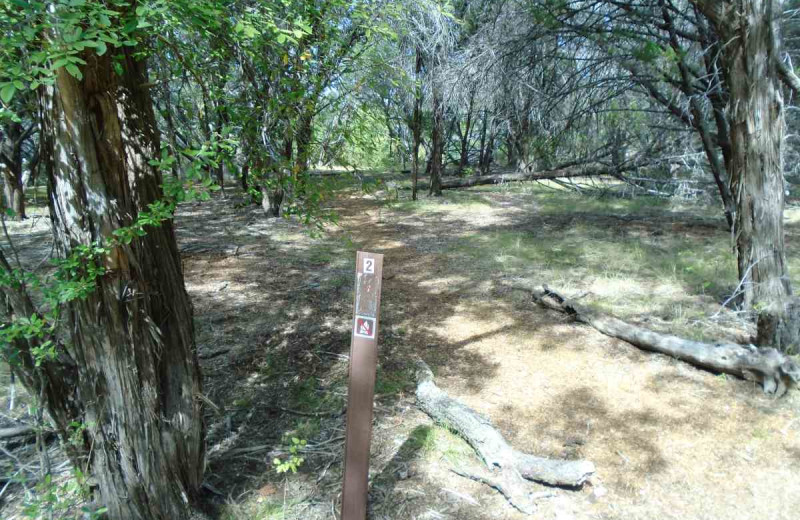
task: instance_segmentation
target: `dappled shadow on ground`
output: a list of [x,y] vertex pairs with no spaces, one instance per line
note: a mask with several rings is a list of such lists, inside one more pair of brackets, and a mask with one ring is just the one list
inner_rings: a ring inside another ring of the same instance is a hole
[[[208,423],[209,467],[206,481],[218,494],[215,500],[220,503],[279,479],[271,462],[276,457],[285,458],[286,434],[306,439],[311,446],[326,442],[323,452],[309,452],[301,471],[313,476],[328,467],[328,478],[312,485],[325,487],[334,497],[340,471],[342,442],[340,432],[342,428],[352,305],[354,247],[341,238],[311,239],[302,227],[290,221],[266,219],[256,207],[234,208],[235,198],[216,198],[205,205],[181,208],[177,224],[188,289],[195,307],[197,342],[205,379],[205,395],[217,408],[209,407]],[[376,392],[379,396],[378,416],[391,410],[413,388],[412,371],[414,357],[421,354],[437,371],[460,376],[468,387],[479,392],[483,380],[493,376],[494,364],[485,356],[465,348],[472,340],[449,340],[441,325],[451,318],[461,296],[472,282],[469,278],[454,280],[444,291],[436,282],[435,259],[415,263],[416,250],[388,241],[371,245],[369,249],[387,256],[379,340],[380,362]],[[416,291],[397,290],[399,285],[416,287]],[[387,237],[394,232],[386,227]]]
[[[509,287],[549,281],[554,274],[580,270],[593,274],[610,258],[570,240],[572,230],[579,228],[611,250],[625,240],[637,241],[639,252],[629,258],[644,264],[669,256],[665,234],[681,232],[686,223],[653,218],[624,220],[604,214],[550,215],[525,201],[482,194],[489,202],[510,202],[502,213],[480,200],[466,213],[443,201],[418,214],[386,207],[375,201],[345,194],[335,202],[343,223],[324,238],[310,239],[294,221],[266,219],[257,207],[235,207],[235,196],[181,209],[177,224],[188,286],[196,311],[198,348],[204,372],[206,397],[217,407],[208,406],[209,485],[220,515],[226,503],[253,502],[246,514],[256,518],[283,501],[281,486],[291,499],[281,510],[289,518],[330,518],[340,490],[346,384],[356,248],[385,254],[372,470],[371,506],[376,518],[394,518],[408,493],[473,485],[444,471],[434,481],[415,472],[421,440],[431,428],[421,414],[410,414],[414,361],[418,356],[431,365],[442,388],[491,418],[517,448],[540,455],[594,460],[615,501],[630,505],[637,501],[645,482],[656,482],[657,493],[684,493],[678,482],[704,483],[703,475],[690,469],[693,459],[710,448],[706,436],[720,436],[714,457],[731,457],[743,431],[727,432],[728,421],[751,421],[782,417],[746,383],[726,381],[576,326],[559,315],[534,308],[525,293]],[[287,442],[292,435],[309,441],[299,473],[289,479],[275,473],[273,459],[287,460]],[[506,503],[489,491],[475,505],[454,508],[459,518],[479,518],[487,505],[506,512]],[[673,279],[691,299],[703,288],[691,271],[679,270]],[[612,508],[599,508],[576,495],[578,517],[597,513],[618,518]],[[711,223],[699,222],[697,240],[717,240],[721,232]],[[620,279],[646,276],[648,272],[626,265],[616,266]],[[419,502],[444,518],[436,490]],[[781,456],[790,457],[795,444],[787,444]],[[686,513],[700,518],[701,504]]]

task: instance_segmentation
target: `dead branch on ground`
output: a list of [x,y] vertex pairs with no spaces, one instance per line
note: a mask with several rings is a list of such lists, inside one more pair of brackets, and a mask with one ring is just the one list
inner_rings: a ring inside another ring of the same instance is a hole
[[592,326],[603,334],[623,340],[644,350],[665,354],[698,367],[718,373],[723,373],[754,381],[761,385],[765,393],[779,397],[786,393],[788,389],[800,382],[800,367],[793,359],[773,348],[759,348],[754,346],[723,342],[707,343],[684,339],[676,336],[655,332],[640,326],[627,323],[612,316],[592,310],[562,296],[545,285],[540,289],[531,290],[523,287],[515,287],[532,294],[534,301],[547,308],[567,314],[574,320]]
[[461,436],[476,452],[487,468],[479,470],[452,469],[458,474],[486,484],[498,490],[514,507],[527,514],[534,513],[535,499],[541,494],[532,494],[526,479],[555,486],[580,487],[595,473],[595,467],[592,462],[579,460],[574,461],[546,459],[515,450],[492,425],[490,420],[449,396],[435,385],[433,374],[424,362],[418,360],[416,375],[418,383],[416,395],[420,408],[434,420]]

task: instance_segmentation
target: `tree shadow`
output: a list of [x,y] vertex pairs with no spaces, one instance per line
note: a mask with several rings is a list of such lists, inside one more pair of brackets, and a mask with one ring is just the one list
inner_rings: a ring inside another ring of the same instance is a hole
[[413,464],[425,449],[435,442],[435,428],[428,425],[420,425],[413,429],[392,458],[377,475],[370,479],[367,509],[367,518],[373,518],[375,506],[379,504],[382,509],[391,509],[396,501],[393,496],[397,485],[415,476],[418,470]]

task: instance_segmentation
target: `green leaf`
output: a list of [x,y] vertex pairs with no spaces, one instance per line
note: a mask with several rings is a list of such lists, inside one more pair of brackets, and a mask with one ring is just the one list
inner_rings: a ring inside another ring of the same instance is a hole
[[99,41],[97,42],[96,51],[99,56],[100,56],[104,55],[107,51],[107,46],[103,41]]
[[0,98],[6,104],[10,102],[14,95],[17,89],[13,83],[7,83],[0,88]]
[[81,80],[83,76],[80,70],[76,65],[72,63],[68,63],[65,67],[68,73],[74,77],[79,80]]

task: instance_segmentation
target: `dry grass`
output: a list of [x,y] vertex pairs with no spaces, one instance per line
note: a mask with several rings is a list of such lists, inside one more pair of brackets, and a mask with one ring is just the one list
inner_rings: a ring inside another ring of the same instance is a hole
[[[346,196],[337,203],[343,225],[322,242],[298,237],[289,222],[273,221],[270,235],[271,253],[236,271],[261,280],[248,310],[267,300],[266,309],[282,308],[293,325],[274,328],[270,344],[312,353],[320,347],[307,331],[335,330],[335,340],[324,348],[339,354],[347,352],[352,249],[344,246],[346,236],[357,247],[386,254],[379,391],[372,455],[370,518],[522,518],[489,488],[454,475],[448,468],[472,460],[469,448],[459,439],[438,428],[412,406],[409,362],[419,355],[435,369],[440,386],[488,416],[518,448],[547,456],[591,459],[599,467],[595,485],[607,488],[608,494],[598,500],[590,486],[579,492],[563,491],[541,503],[541,518],[790,518],[798,506],[800,451],[797,392],[775,403],[750,384],[700,371],[662,356],[648,354],[532,306],[525,293],[508,289],[509,285],[545,282],[567,291],[587,291],[586,301],[651,326],[699,337],[746,338],[752,331],[737,315],[718,307],[736,277],[723,228],[703,209],[613,201],[608,204],[534,192],[524,189],[452,193],[443,200],[403,201],[387,208],[370,197]],[[259,507],[272,507],[288,517],[329,518],[338,498],[341,451],[327,459],[311,457],[303,477],[289,477],[289,482],[303,482],[327,469],[315,488],[291,496],[297,503],[284,507],[278,495],[269,506],[254,491],[230,510],[235,518],[250,517]],[[342,396],[346,365],[340,358],[315,364],[314,402],[331,393]],[[189,279],[210,283],[211,265],[190,261]],[[340,418],[320,427],[317,434],[325,440],[343,427]],[[308,280],[330,280],[334,271],[341,281],[325,289],[304,287]],[[230,266],[219,259],[219,281],[230,279]],[[249,323],[264,323],[265,313],[249,313]],[[196,293],[200,286],[191,285],[195,302],[216,301]],[[280,288],[301,287],[293,296]],[[265,468],[261,478],[276,480]],[[207,310],[216,315],[218,303]]]

